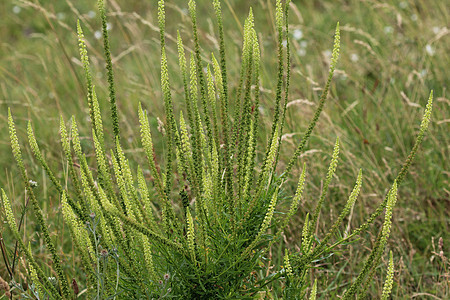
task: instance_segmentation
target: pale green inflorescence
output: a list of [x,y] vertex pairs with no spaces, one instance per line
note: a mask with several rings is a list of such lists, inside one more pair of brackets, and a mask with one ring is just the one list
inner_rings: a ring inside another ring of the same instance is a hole
[[[205,123],[206,131],[206,136],[209,148],[212,149],[213,137],[212,126],[208,110],[207,99],[207,84],[204,77],[203,71],[201,54],[199,42],[198,31],[197,27],[196,6],[196,1],[190,0],[188,4],[190,17],[191,17],[192,28],[194,44],[195,64],[196,64],[198,80],[200,91],[200,101],[203,108],[203,115]],[[200,191],[202,191],[204,187],[200,187]]]
[[[329,185],[336,170],[338,161],[339,149],[339,138],[337,138],[336,141],[333,152],[331,161],[328,170],[327,176],[325,180],[324,185],[322,189],[320,198],[316,206],[309,225],[308,233],[311,237],[313,234],[313,230],[315,229],[320,212],[322,206],[326,195],[328,190]],[[310,248],[312,245],[311,243],[306,247]],[[312,242],[312,237],[309,240],[310,243]]]
[[287,250],[285,250],[284,263],[287,276],[292,278],[294,275],[291,264],[290,265],[289,256],[289,251]]
[[268,155],[266,158],[266,163],[264,164],[264,168],[260,176],[262,176],[263,180],[260,184],[264,184],[264,180],[266,180],[268,176],[270,171],[272,170],[273,164],[275,160],[278,144],[279,128],[277,125],[277,129],[275,132],[274,137],[270,146]]
[[165,46],[165,5],[164,0],[160,0],[159,2],[158,0],[158,21],[160,33],[161,48]]
[[332,78],[338,61],[340,49],[340,34],[339,23],[337,23],[335,34],[332,56],[329,73],[326,84],[319,101],[319,104],[309,125],[302,137],[300,143],[297,148],[294,154],[290,160],[283,175],[284,178],[290,173],[299,156],[303,151],[307,141],[308,141],[321,113],[323,109],[324,104],[327,97]]
[[[304,188],[306,176],[306,163],[305,165],[304,163],[302,172],[298,182],[296,193],[291,203],[289,210],[278,231],[276,235],[270,242],[268,248],[269,249],[277,242],[283,233],[291,219],[297,211],[298,207],[303,195]],[[305,223],[303,230],[307,230],[307,223]],[[302,233],[306,235],[307,232]],[[308,219],[308,214],[307,217]]]
[[209,63],[207,66],[207,70],[208,96],[208,105],[210,109],[212,115],[213,133],[214,131],[213,147],[218,145],[219,141],[219,133],[217,117],[216,110],[216,92],[212,74]]
[[[192,147],[190,141],[186,123],[184,119],[182,111],[180,111],[180,120],[181,142],[181,155],[183,155],[186,162],[187,162],[187,166],[183,166],[184,172],[190,172],[193,170],[192,153]],[[191,176],[193,175],[188,175]]]
[[98,0],[98,6],[102,23],[102,31],[104,46],[104,52],[106,60],[107,77],[109,86],[109,95],[111,115],[112,122],[113,127],[114,137],[120,138],[119,120],[117,107],[116,104],[116,95],[114,83],[114,78],[110,48],[109,41],[107,24],[106,11],[105,7],[104,0]]
[[344,218],[350,211],[354,205],[359,194],[361,189],[362,183],[362,170],[360,170],[354,187],[348,199],[344,208],[341,212],[337,220],[333,224],[326,236],[323,239],[318,247],[314,251],[314,256],[316,257],[320,255],[322,250],[326,247],[329,240],[337,231]]
[[266,212],[263,220],[260,226],[258,233],[249,246],[243,251],[241,255],[240,260],[245,259],[251,252],[255,247],[260,240],[263,234],[265,234],[271,223],[277,202],[278,198],[279,187],[278,186],[272,197]]
[[317,279],[315,279],[314,283],[310,296],[309,300],[314,300],[316,299],[317,291]]
[[392,290],[393,284],[394,269],[393,256],[392,251],[390,251],[389,258],[390,256],[389,261],[388,272],[386,280],[383,287],[383,290],[381,298],[383,300],[388,300],[390,296]]
[[95,124],[95,120],[93,110],[93,86],[92,77],[89,64],[89,60],[85,41],[84,40],[84,36],[82,28],[78,19],[77,21],[77,30],[79,46],[79,50],[82,64],[83,64],[83,68],[85,72],[85,76],[87,85],[87,91],[88,93],[87,98],[91,121]]
[[390,231],[391,225],[392,212],[394,207],[397,200],[397,182],[395,181],[392,187],[389,192],[388,197],[388,201],[386,207],[385,219],[383,225],[383,227],[374,248],[365,263],[362,270],[359,274],[355,281],[344,294],[342,299],[352,299],[355,294],[359,291],[363,283],[370,271],[374,266],[379,259],[383,252],[385,248]]
[[144,257],[147,270],[150,274],[152,280],[156,280],[157,276],[154,268],[152,251],[149,238],[146,235],[142,234],[140,236],[141,238],[144,251]]
[[189,252],[192,260],[194,262],[196,261],[195,246],[195,239],[194,224],[193,220],[189,207],[186,210],[187,233],[187,240]]
[[193,120],[191,104],[189,98],[188,78],[187,69],[187,63],[184,48],[182,39],[179,30],[177,32],[177,45],[178,53],[179,65],[181,72],[183,80],[184,93],[187,113],[188,115],[188,119],[191,124],[193,123]]
[[[93,262],[93,257],[87,247],[85,241],[81,239],[82,234],[79,230],[78,225],[76,218],[67,202],[67,198],[64,192],[61,201],[62,207],[62,211],[64,220],[68,227],[72,237],[75,246],[78,250],[83,264],[86,270],[93,272],[92,266]],[[89,242],[88,247],[91,246]]]
[[103,126],[100,108],[96,92],[95,91],[95,86],[93,86],[93,97],[92,101],[93,109],[94,121],[93,121],[95,129],[95,132],[97,136],[101,146],[104,147]]
[[307,213],[303,227],[302,232],[302,238],[301,247],[303,255],[308,254],[309,254],[310,250],[309,246],[312,236],[308,234],[309,228],[309,223],[310,225],[309,218],[309,213]]
[[139,104],[139,116],[141,136],[141,141],[144,148],[145,153],[147,157],[147,161],[150,166],[150,170],[152,175],[155,180],[155,185],[161,199],[165,199],[165,194],[162,180],[155,162],[154,154],[154,150],[151,132],[146,112],[144,112],[140,103]]
[[277,189],[274,193],[271,200],[267,211],[265,216],[258,234],[258,236],[260,236],[265,233],[269,226],[270,226],[273,216],[277,202],[278,196],[278,187]]
[[205,178],[204,186],[205,186],[203,198],[204,200],[204,208],[208,218],[210,217],[210,212],[215,212],[215,208],[213,206],[213,194],[214,184],[211,176],[209,172],[207,172],[207,174]]
[[[36,271],[33,267],[32,264],[29,264],[28,266],[31,279],[34,286],[35,290],[39,296],[40,297],[44,297],[43,287],[42,286],[39,280],[39,278]],[[31,253],[31,246],[29,243],[29,250]]]
[[[236,115],[235,119],[238,120],[239,125],[233,136],[232,145],[236,145],[238,170],[239,173],[238,178],[238,185],[242,184],[244,170],[243,166],[245,165],[244,161],[248,135],[245,134],[249,131],[251,111],[250,112],[251,106],[250,100],[251,94],[251,84],[253,69],[252,55],[254,39],[253,40],[254,20],[252,10],[250,9],[249,14],[244,25],[244,37],[242,53],[243,57],[241,69],[240,80],[236,98]],[[244,92],[244,98],[241,100],[242,92]]]
[[303,167],[301,175],[300,175],[297,187],[296,193],[291,204],[286,220],[289,221],[292,216],[296,213],[299,204],[303,194],[306,176],[306,164],[304,164]]
[[66,223],[71,229],[73,233],[73,237],[78,245],[80,246],[80,250],[82,251],[81,255],[87,260],[91,262],[96,260],[95,256],[95,252],[90,241],[87,231],[85,228],[85,224],[82,224],[80,221],[74,214],[67,202],[67,197],[64,192],[61,199],[62,203],[62,210],[64,219]]
[[[124,171],[121,167],[117,157],[114,156],[114,153],[111,153],[114,171],[118,187],[123,201],[124,207],[123,213],[124,213],[128,216],[134,221],[136,221],[136,214],[128,194],[126,186]],[[118,152],[121,151],[120,145],[118,145]]]
[[77,124],[75,116],[72,116],[71,132],[73,145],[74,150],[77,157],[81,159],[84,155],[82,151],[81,144],[79,136]]
[[125,187],[128,198],[129,203],[126,205],[129,205],[136,219],[142,221],[143,216],[141,212],[143,211],[139,208],[143,208],[139,204],[137,197],[137,192],[134,186],[134,181],[130,166],[128,161],[125,156],[119,141],[120,140],[116,139],[116,146],[117,152],[119,159],[120,167],[122,171],[123,177],[125,183]]
[[149,224],[148,225],[152,228],[156,228],[157,226],[155,222],[153,210],[152,206],[153,206],[149,193],[148,189],[143,172],[140,166],[138,166],[137,174],[137,178],[139,190],[144,207],[145,215],[148,219],[149,220]]
[[18,232],[18,228],[15,220],[11,205],[9,199],[3,189],[1,189],[2,195],[3,205],[6,215],[6,219],[12,231]]
[[256,238],[254,239],[253,246],[258,242],[260,237],[266,232],[272,222],[273,216],[277,202],[278,198],[279,187],[276,187],[278,188],[274,192],[268,207],[264,218]]

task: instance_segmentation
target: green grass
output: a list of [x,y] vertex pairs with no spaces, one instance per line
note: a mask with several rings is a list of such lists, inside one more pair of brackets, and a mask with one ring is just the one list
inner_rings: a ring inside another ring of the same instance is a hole
[[[408,2],[388,1],[307,1],[294,5],[290,21],[292,40],[292,71],[290,101],[300,100],[287,107],[286,142],[293,146],[283,148],[280,158],[280,171],[291,156],[313,112],[327,75],[334,25],[338,20],[341,25],[342,54],[325,109],[301,162],[307,162],[309,177],[303,209],[290,226],[293,233],[291,243],[300,239],[299,231],[307,212],[314,208],[336,135],[341,139],[341,163],[324,205],[325,214],[319,221],[318,233],[329,227],[328,219],[336,219],[360,167],[364,170],[364,181],[361,195],[348,222],[354,229],[372,212],[383,199],[385,192],[412,147],[429,91],[433,88],[436,101],[428,135],[399,193],[399,200],[394,212],[393,231],[387,247],[393,250],[395,266],[393,297],[400,298],[431,294],[444,299],[450,295],[448,263],[434,253],[431,237],[443,239],[445,245],[449,240],[449,108],[447,67],[450,63],[448,31],[449,10],[444,1],[416,1],[414,5]],[[0,154],[0,164],[6,175],[0,177],[0,183],[14,199],[16,215],[25,198],[10,151],[6,117],[7,106],[12,108],[21,140],[25,140],[26,120],[32,120],[40,145],[53,169],[61,164],[63,156],[58,133],[60,112],[67,120],[73,113],[78,117],[81,135],[89,136],[89,122],[81,117],[86,115],[84,80],[77,50],[76,19],[80,17],[87,38],[93,72],[103,112],[108,112],[107,89],[101,40],[95,40],[95,31],[100,28],[98,17],[89,19],[89,11],[97,12],[95,5],[86,0],[73,3],[81,15],[77,17],[66,2],[41,1],[41,8],[63,19],[57,21],[50,16],[50,25],[43,12],[21,2],[7,1],[0,3],[0,33],[2,40],[0,47]],[[143,156],[138,139],[137,105],[140,100],[150,112],[150,122],[156,127],[158,117],[164,116],[160,88],[159,43],[156,15],[156,2],[117,1],[120,8],[112,6],[110,37],[115,70],[122,136],[130,155],[140,164]],[[261,109],[264,122],[269,126],[276,82],[276,44],[273,3],[266,1],[229,1],[232,12],[224,0],[225,32],[228,42],[227,54],[230,75],[239,72],[243,22],[250,4],[254,10],[256,28],[262,45],[262,98]],[[348,285],[372,246],[381,218],[371,231],[361,236],[360,242],[342,248],[342,252],[327,260],[315,272],[320,273],[318,297],[334,299]],[[192,48],[189,19],[184,5],[176,6],[173,1],[167,8],[168,25],[168,54],[176,108],[183,96],[181,78],[176,70],[176,46],[170,36],[175,37],[179,28],[188,47]],[[32,163],[28,150],[24,150],[29,176],[38,181],[42,204],[52,222],[50,232],[56,232],[63,223],[59,196],[39,167]],[[214,18],[199,19],[201,45],[206,53],[217,50],[217,35],[213,28]],[[36,235],[31,213],[24,234],[44,256],[42,238]],[[372,296],[381,295],[381,284],[386,272],[382,266],[372,287]],[[199,15],[213,16],[212,7],[204,1],[198,1]],[[58,244],[69,250],[72,244],[68,235],[58,235]],[[75,276],[79,275],[73,264],[76,259],[73,253],[65,255]],[[90,141],[81,139],[85,150],[93,154]],[[299,163],[294,169],[294,178],[298,178],[301,168]],[[12,250],[12,239],[5,235],[6,244]],[[264,142],[269,136],[263,132],[258,138]],[[156,149],[162,149],[162,144],[155,144]],[[1,270],[3,278],[7,278],[5,270]]]

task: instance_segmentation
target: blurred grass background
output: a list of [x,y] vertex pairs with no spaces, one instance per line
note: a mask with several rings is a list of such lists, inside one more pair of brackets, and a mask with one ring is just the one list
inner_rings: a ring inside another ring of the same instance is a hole
[[[335,25],[339,20],[341,27],[341,56],[326,106],[306,152],[299,161],[287,193],[292,193],[301,164],[306,161],[308,172],[307,196],[286,240],[293,245],[300,241],[299,232],[305,216],[317,199],[336,136],[341,137],[341,162],[329,192],[318,230],[319,236],[337,216],[351,190],[359,168],[363,169],[364,180],[363,189],[347,225],[354,229],[380,203],[413,145],[429,92],[433,88],[435,97],[432,120],[428,135],[399,193],[399,200],[394,213],[394,226],[388,247],[394,251],[395,270],[393,299],[425,298],[447,299],[450,295],[448,252],[450,237],[450,190],[449,177],[450,101],[446,89],[449,83],[450,47],[450,2],[446,0],[385,1],[367,0],[308,1],[292,1],[289,21],[292,53],[292,77],[280,171],[295,149],[300,137],[311,117],[327,76]],[[26,198],[11,155],[6,118],[10,106],[16,122],[30,177],[39,182],[38,193],[67,263],[67,269],[76,277],[80,275],[68,235],[64,235],[59,196],[41,169],[33,161],[26,143],[26,121],[31,120],[43,151],[54,170],[60,170],[61,182],[67,178],[59,140],[59,114],[67,120],[74,114],[80,123],[80,132],[86,136],[82,142],[87,152],[92,148],[85,96],[85,84],[77,47],[76,20],[80,18],[86,38],[96,86],[106,123],[109,110],[100,25],[94,0],[37,1],[8,0],[0,2],[0,162],[1,169],[0,184],[14,200],[17,216]],[[159,60],[160,49],[156,18],[157,1],[107,0],[111,43],[123,137],[129,154],[142,164],[144,158],[138,140],[137,104],[140,100],[148,110],[155,129],[164,112],[161,98]],[[252,6],[262,51],[262,101],[260,109],[268,129],[271,120],[276,79],[276,39],[274,27],[274,1],[258,0],[245,1],[222,0],[228,63],[232,95],[236,86],[240,63],[243,21]],[[356,243],[339,248],[335,256],[323,262],[314,272],[320,272],[320,298],[336,299],[359,271],[379,229],[381,219]],[[178,28],[188,49],[192,46],[187,1],[166,1],[168,48],[172,87],[176,108],[183,98],[182,84],[177,65],[175,37]],[[212,51],[218,57],[218,45],[213,8],[209,0],[197,1],[201,44],[206,62],[210,62]],[[27,214],[24,236],[33,243],[36,254],[48,262],[41,239],[36,233],[31,214]],[[381,267],[373,286],[372,296],[380,296],[385,267]],[[444,243],[444,257],[438,256],[437,241],[442,236]],[[0,227],[8,246],[12,245],[5,228]],[[155,135],[155,146],[162,151],[162,145]],[[263,131],[259,138],[265,143],[266,135]],[[0,267],[1,276],[5,278],[4,268]]]

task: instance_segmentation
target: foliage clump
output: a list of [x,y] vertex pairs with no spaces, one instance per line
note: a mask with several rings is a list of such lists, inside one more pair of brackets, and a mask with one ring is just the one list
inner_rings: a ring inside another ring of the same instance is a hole
[[[85,289],[89,298],[102,299],[118,298],[245,299],[260,297],[294,299],[315,299],[320,291],[317,280],[311,283],[309,275],[316,262],[330,256],[336,246],[352,241],[356,235],[364,231],[385,211],[384,222],[373,249],[357,278],[343,293],[344,300],[365,295],[384,253],[392,222],[392,214],[397,198],[397,191],[424,137],[431,116],[432,94],[429,99],[416,143],[383,202],[365,222],[346,236],[334,239],[343,221],[351,210],[362,188],[362,175],[361,171],[340,215],[322,239],[315,235],[317,223],[339,160],[340,141],[337,137],[319,199],[304,221],[299,250],[284,244],[282,237],[291,219],[299,209],[306,181],[306,164],[302,169],[295,193],[286,212],[280,210],[280,202],[285,202],[284,186],[306,145],[323,109],[338,60],[340,47],[340,31],[337,23],[329,74],[314,115],[301,139],[296,151],[281,174],[277,173],[290,83],[289,2],[276,1],[276,25],[278,41],[278,68],[273,120],[267,145],[262,147],[262,161],[257,155],[259,131],[263,130],[259,113],[261,56],[252,10],[245,21],[241,69],[235,98],[230,96],[220,0],[213,0],[219,35],[219,60],[211,56],[212,66],[206,64],[202,57],[197,24],[196,3],[192,0],[188,4],[192,25],[194,48],[188,61],[180,32],[177,37],[179,63],[184,89],[185,118],[182,110],[176,115],[172,96],[165,39],[165,9],[163,0],[158,1],[158,17],[161,47],[161,86],[166,118],[164,162],[157,162],[151,127],[142,103],[138,107],[141,141],[148,164],[134,170],[124,151],[121,140],[112,61],[106,25],[106,10],[103,0],[98,0],[103,32],[113,137],[106,136],[90,69],[87,50],[81,25],[77,24],[81,59],[85,73],[95,161],[88,158],[82,148],[76,120],[72,115],[70,130],[62,116],[60,125],[61,139],[71,184],[69,189],[62,185],[49,167],[40,150],[31,125],[28,126],[28,139],[33,153],[60,194],[63,215],[87,279]],[[70,285],[48,230],[45,219],[27,175],[11,111],[8,116],[12,149],[44,239],[51,256],[56,278],[47,276],[48,271],[40,265],[21,237],[6,193],[2,189],[2,205],[10,228],[26,259],[33,295],[37,299],[56,298],[71,299],[79,293],[77,283]],[[387,279],[383,291],[383,300],[388,297],[392,288],[393,262],[391,253]],[[276,245],[285,250],[279,261],[269,260],[267,254]],[[151,173],[151,181],[146,178],[146,172]]]

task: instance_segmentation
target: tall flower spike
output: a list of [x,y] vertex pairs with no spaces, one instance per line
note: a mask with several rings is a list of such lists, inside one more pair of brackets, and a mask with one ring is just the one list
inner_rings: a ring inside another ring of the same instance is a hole
[[[36,292],[37,292],[38,296],[38,300],[39,298],[40,297],[44,297],[45,294],[44,293],[36,271],[31,264],[28,265],[29,270],[29,274],[30,276]],[[31,245],[29,242],[29,250],[31,253]]]
[[155,162],[154,150],[151,132],[150,127],[146,113],[142,108],[141,103],[139,103],[139,117],[141,136],[141,140],[150,168],[151,173],[155,181],[155,186],[158,193],[161,199],[165,199],[165,194],[163,185],[162,180]]
[[136,190],[134,186],[134,181],[131,170],[129,164],[128,159],[126,159],[125,155],[118,139],[116,139],[116,144],[117,154],[120,166],[120,168],[122,171],[125,187],[129,196],[128,204],[133,212],[136,218],[140,219],[139,211],[143,212],[139,208],[143,207],[138,203],[137,194]]
[[207,138],[209,149],[212,149],[212,143],[213,139],[212,128],[211,122],[209,117],[207,101],[207,90],[206,83],[203,72],[202,62],[200,50],[199,40],[197,27],[196,8],[196,3],[194,0],[190,0],[188,4],[190,16],[191,16],[192,27],[194,42],[194,48],[195,60],[200,89],[200,97],[201,103],[203,107],[203,112],[205,121],[205,125],[207,132]]
[[75,116],[72,116],[71,132],[73,145],[74,151],[76,155],[77,155],[80,160],[83,155],[82,148],[81,149],[81,144],[79,136],[77,124]]
[[200,133],[202,129],[200,123],[201,123],[200,116],[198,108],[197,100],[198,96],[197,81],[197,69],[196,69],[194,56],[195,55],[191,54],[190,59],[190,100],[191,102],[194,121],[192,125],[192,136],[193,156],[194,172],[196,180],[196,188],[199,195],[203,189],[202,184],[202,166],[203,162],[202,158],[201,135]]
[[433,90],[431,90],[424,114],[422,119],[418,136],[411,152],[402,168],[402,169],[396,179],[397,183],[399,184],[401,183],[409,168],[409,167],[414,159],[416,153],[428,129],[429,124],[431,119],[432,108],[433,102]]
[[4,190],[2,189],[1,188],[2,195],[2,199],[7,221],[12,231],[18,232],[18,228],[16,223],[12,209],[11,204]]
[[278,147],[279,125],[277,125],[273,139],[269,149],[268,155],[266,158],[266,163],[264,164],[264,168],[262,173],[261,175],[263,179],[262,183],[260,184],[264,184],[264,180],[268,177],[269,173],[273,166],[273,164],[275,160],[277,149]]
[[390,296],[392,290],[393,284],[394,269],[393,256],[392,251],[390,251],[389,260],[388,272],[387,277],[385,281],[381,298],[381,300],[388,300]]
[[182,169],[183,168],[188,180],[194,180],[195,183],[195,177],[194,168],[192,160],[192,148],[189,139],[188,131],[187,130],[187,126],[184,119],[182,111],[180,111],[180,131],[181,135],[180,139],[181,141],[180,154],[183,158],[182,162],[180,163],[183,163]]
[[217,21],[218,21],[219,37],[220,42],[219,45],[220,51],[221,69],[222,73],[221,75],[223,83],[223,87],[224,101],[225,113],[227,112],[228,102],[228,94],[227,87],[228,89],[227,80],[227,73],[226,62],[225,49],[224,34],[222,16],[220,1],[218,0],[214,0],[213,3],[216,15]]
[[[269,154],[266,158],[267,162],[263,164],[263,169],[260,174],[261,179],[259,179],[259,184],[256,188],[255,194],[251,199],[248,205],[244,217],[238,222],[240,227],[246,220],[252,211],[255,205],[264,189],[264,185],[269,178],[270,172],[273,166],[274,161],[276,156],[278,139],[278,130],[277,130],[270,146]],[[234,203],[232,203],[230,207],[234,207]],[[279,126],[276,127],[279,128]]]
[[192,148],[189,140],[189,136],[186,123],[184,119],[182,111],[180,111],[180,121],[181,141],[181,148],[183,152],[189,160],[192,159]]
[[302,232],[302,238],[301,249],[303,253],[303,255],[308,254],[309,254],[309,246],[311,237],[308,233],[309,229],[309,213],[307,213],[303,227]]
[[[312,235],[317,223],[318,217],[326,195],[328,190],[329,185],[336,170],[338,161],[339,149],[339,138],[337,138],[336,141],[333,152],[331,161],[328,170],[327,176],[325,180],[324,185],[322,189],[320,198],[316,206],[313,214],[311,220],[309,227],[309,235]],[[309,240],[312,241],[312,239]]]
[[164,0],[160,0],[159,2],[158,0],[158,20],[160,35],[161,48],[164,48],[165,46],[165,5]]
[[371,269],[363,285],[363,289],[360,294],[361,298],[365,298],[368,290],[373,281],[372,280],[374,276],[376,271],[376,266],[380,265],[381,258],[384,252],[390,233],[391,222],[393,210],[396,202],[397,192],[398,187],[395,181],[388,198],[395,198],[393,199],[388,199],[388,203],[386,208],[385,221],[383,224],[383,228],[382,232],[378,236],[373,251],[375,254],[371,264]]
[[294,276],[291,264],[290,263],[289,256],[289,252],[287,249],[285,250],[284,263],[287,276],[292,278]]
[[[289,10],[290,0],[286,0],[284,6],[284,18],[285,34],[284,45],[286,49],[286,68],[284,92],[284,101],[282,113],[280,123],[280,134],[279,139],[280,139],[278,147],[281,147],[281,141],[283,134],[284,127],[286,119],[286,114],[287,106],[289,95],[291,67],[290,56],[290,45],[289,22]],[[276,157],[275,165],[277,165],[279,158],[280,152],[278,149],[277,159]]]
[[[88,237],[87,236],[87,240],[83,240],[83,233],[79,227],[79,223],[76,218],[72,210],[68,204],[67,197],[66,193],[64,192],[61,197],[62,209],[63,218],[68,227],[75,245],[80,254],[82,264],[88,273],[88,277],[89,275],[91,280],[94,276],[95,278],[93,267],[92,269],[93,263],[92,256],[89,250],[92,246]],[[85,231],[84,227],[82,230]]]
[[167,153],[166,176],[166,190],[170,190],[172,182],[172,163],[174,156],[173,141],[177,147],[179,144],[178,136],[175,134],[176,130],[176,122],[175,122],[173,106],[171,95],[168,70],[166,52],[164,46],[161,50],[161,83],[164,101],[165,113],[166,113],[167,121],[166,129],[167,133]]
[[327,97],[332,78],[338,61],[340,48],[340,36],[339,23],[337,23],[335,34],[331,63],[329,72],[326,84],[321,96],[317,107],[313,117],[309,124],[307,129],[303,136],[302,135],[301,141],[294,154],[290,160],[282,177],[284,179],[291,171],[299,156],[303,151],[305,146],[311,135],[312,131],[313,131],[321,113],[323,109],[324,104]]
[[152,202],[151,202],[148,189],[143,172],[140,166],[138,166],[137,175],[138,184],[141,197],[144,207],[145,213],[149,220],[150,224],[148,224],[152,229],[156,228],[156,224],[154,219],[152,206],[153,208]]
[[104,148],[104,147],[103,126],[99,103],[98,100],[95,90],[95,86],[93,86],[92,90],[92,94],[93,116],[94,120],[93,122],[95,129],[96,134],[102,148]]
[[151,247],[149,239],[146,235],[142,234],[141,235],[142,244],[144,251],[144,257],[146,268],[149,273],[152,280],[156,281],[157,277],[154,267],[152,254]]
[[[62,114],[60,117],[60,129],[61,141],[62,145],[69,168],[70,175],[72,179],[75,189],[76,194],[80,203],[83,205],[83,202],[81,193],[81,189],[77,173],[73,165],[72,152],[71,148],[71,144],[69,136]],[[76,125],[72,125],[73,130],[72,131],[72,135],[75,131],[76,134]],[[82,206],[83,213],[87,214],[87,210]],[[75,141],[79,141],[77,137],[75,137]],[[74,118],[71,122],[75,122]],[[76,151],[80,150],[77,147]],[[80,154],[77,151],[76,155]]]
[[[249,142],[249,136],[248,132],[254,130],[251,126],[252,108],[251,94],[254,69],[253,53],[255,38],[256,34],[253,27],[253,16],[251,10],[248,19],[246,22],[247,31],[244,38],[248,42],[246,57],[245,56],[247,66],[245,80],[244,97],[241,112],[239,128],[237,161],[238,167],[238,186],[243,186],[242,181],[244,180],[246,151],[247,151]],[[239,189],[238,197],[242,196],[239,193],[241,192]]]
[[254,248],[260,241],[262,235],[265,234],[271,223],[277,202],[278,198],[279,187],[277,187],[272,197],[268,207],[264,218],[257,235],[252,242],[244,251],[241,256],[241,259],[245,259],[247,256]]
[[82,28],[80,24],[80,20],[77,20],[77,30],[79,46],[79,50],[82,64],[84,69],[88,92],[87,97],[90,116],[92,122],[95,127],[95,121],[93,109],[93,88],[92,77],[89,64],[89,60],[85,42],[84,40],[84,36]]
[[[259,122],[259,114],[260,92],[260,80],[259,76],[260,72],[260,50],[256,32],[253,28],[252,33],[253,45],[252,54],[252,58],[254,78],[254,95],[254,101],[249,113],[252,115],[251,124],[249,130],[253,132],[253,139],[248,143],[251,143],[252,152],[249,155],[248,161],[250,162],[249,170],[254,170],[255,165],[256,151],[256,145],[257,139],[255,138],[258,134]],[[249,186],[252,186],[255,179],[254,176],[250,176],[250,180],[248,183]],[[249,188],[247,191],[247,196],[249,196]],[[276,163],[273,165],[276,166]]]
[[278,35],[278,61],[277,65],[278,69],[277,74],[277,82],[275,102],[275,108],[274,117],[272,125],[271,139],[273,139],[276,127],[279,122],[280,106],[281,99],[282,95],[283,75],[284,70],[283,65],[283,49],[284,45],[283,36],[283,8],[281,0],[277,0],[276,5],[276,27]]
[[[134,221],[136,221],[136,216],[130,201],[126,186],[125,177],[120,165],[119,158],[115,156],[113,152],[111,154],[113,165],[114,172],[120,194],[120,196],[122,203],[121,208],[123,213],[128,216]],[[116,144],[116,147],[118,147],[118,152],[121,151],[120,144]]]
[[[250,8],[248,16],[245,21],[244,26],[243,46],[242,51],[242,60],[240,73],[239,82],[237,90],[237,94],[234,106],[235,106],[234,111],[235,110],[234,116],[235,124],[230,146],[232,156],[237,150],[237,146],[242,151],[242,139],[244,129],[243,126],[243,118],[246,117],[244,112],[242,108],[242,102],[241,98],[245,79],[251,76],[248,71],[250,69],[251,59],[253,44],[253,40],[251,32],[254,26],[254,19],[252,9]],[[242,155],[241,151],[238,155]]]
[[315,279],[313,287],[311,293],[309,300],[316,300],[317,288],[317,279]]
[[193,219],[188,206],[186,210],[187,231],[187,240],[189,252],[192,260],[194,262],[196,261],[195,246],[195,241],[194,224]]
[[220,143],[219,139],[219,135],[217,119],[216,110],[216,93],[214,85],[213,78],[210,68],[209,63],[207,66],[207,70],[208,92],[208,103],[212,113],[212,121],[214,134],[213,145],[217,146]]
[[382,254],[384,250],[390,233],[391,225],[392,212],[396,202],[397,198],[397,182],[395,181],[390,191],[389,190],[388,200],[386,208],[385,218],[382,230],[372,251],[365,263],[362,270],[359,274],[355,281],[344,294],[342,298],[343,300],[352,299],[354,296],[360,289],[366,277],[369,273],[371,269],[375,267],[379,258]]
[[210,175],[209,171],[205,177],[204,187],[205,186],[203,198],[204,209],[205,213],[208,218],[210,217],[210,212],[215,212],[215,208],[213,206],[213,191],[214,185],[211,174]]
[[[304,163],[301,175],[300,175],[297,187],[296,193],[293,199],[288,213],[279,231],[281,235],[284,230],[287,227],[288,223],[292,217],[297,211],[300,201],[302,198],[303,194],[306,175],[306,163]],[[276,240],[275,238],[274,241]]]
[[[284,232],[284,231],[292,217],[296,212],[301,199],[302,199],[306,174],[306,165],[304,162],[303,168],[298,184],[296,193],[292,201],[289,211],[286,216],[282,224],[279,228],[275,236],[270,242],[268,247],[266,248],[270,249],[279,239]],[[307,224],[308,214],[307,216],[305,225],[303,229],[307,229]],[[307,234],[307,231],[306,233],[303,234]]]
[[[219,37],[220,65],[220,69],[217,63],[217,73],[216,70],[216,66],[214,67],[215,71],[216,85],[218,82],[218,76],[220,72],[220,83],[222,84],[222,88],[218,89],[220,94],[221,104],[221,118],[223,134],[223,145],[224,153],[223,158],[225,174],[224,187],[226,186],[231,187],[232,182],[231,177],[231,173],[229,169],[229,151],[230,147],[229,140],[229,123],[228,101],[229,103],[228,94],[228,83],[227,74],[226,59],[225,46],[223,24],[220,0],[214,0],[213,3],[217,20],[219,33]],[[233,190],[229,188],[230,191]],[[214,56],[213,61],[214,63]]]
[[344,218],[350,211],[356,201],[361,189],[362,181],[362,170],[360,169],[355,185],[343,210],[342,211],[339,216],[330,229],[330,230],[323,239],[318,247],[314,251],[314,257],[319,256],[322,252],[322,251],[326,246],[330,238],[335,234]]
[[264,234],[269,227],[271,223],[273,216],[274,211],[277,203],[278,195],[278,187],[276,191],[275,191],[273,196],[271,200],[267,211],[263,221],[258,235],[260,236],[260,235]]
[[183,80],[184,93],[185,97],[186,107],[188,120],[190,124],[193,124],[194,122],[189,93],[188,80],[187,68],[187,64],[185,54],[183,43],[180,33],[177,30],[177,43],[178,51],[179,65],[180,67]]
[[105,150],[101,145],[98,139],[94,129],[92,129],[92,135],[94,144],[96,160],[97,160],[98,171],[98,175],[101,185],[103,185],[108,192],[111,198],[113,198],[114,203],[118,203],[116,195],[113,191],[112,177],[107,160]]
[[102,30],[104,46],[104,52],[106,60],[107,75],[109,87],[110,108],[111,112],[111,117],[113,124],[113,128],[114,136],[120,138],[119,121],[118,112],[116,104],[116,95],[114,83],[114,78],[112,62],[109,42],[107,21],[104,0],[98,0],[98,6],[101,18],[102,24]]

